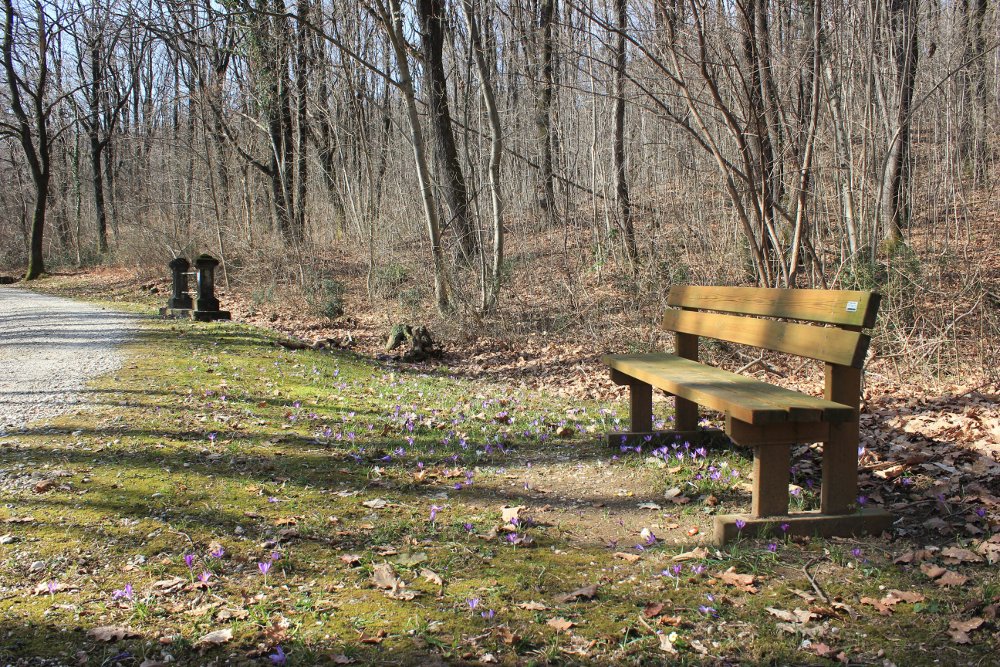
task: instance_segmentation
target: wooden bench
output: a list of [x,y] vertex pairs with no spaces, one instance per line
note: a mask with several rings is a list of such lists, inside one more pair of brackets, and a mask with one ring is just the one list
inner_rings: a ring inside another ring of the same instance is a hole
[[[791,534],[831,536],[881,532],[891,525],[891,515],[882,509],[858,507],[859,407],[863,364],[871,337],[861,331],[874,325],[880,299],[879,294],[855,291],[676,286],[670,292],[662,327],[675,333],[675,353],[608,355],[601,360],[610,367],[613,382],[630,386],[631,424],[630,432],[609,434],[610,442],[641,442],[651,434],[660,438],[692,438],[706,433],[698,430],[698,404],[725,414],[725,434],[735,443],[754,448],[751,513],[724,515],[715,518],[715,541],[721,545],[738,537],[779,533],[783,523]],[[825,397],[817,398],[698,362],[698,340],[702,336],[825,361]],[[820,510],[789,514],[790,451],[793,443],[824,442]],[[654,432],[652,428],[652,387],[675,397],[675,430]]]

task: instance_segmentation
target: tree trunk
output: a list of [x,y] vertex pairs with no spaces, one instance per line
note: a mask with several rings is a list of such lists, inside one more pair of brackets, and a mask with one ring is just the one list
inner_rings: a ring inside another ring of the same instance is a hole
[[438,181],[443,193],[450,217],[450,226],[458,239],[460,252],[467,262],[478,253],[476,230],[471,215],[467,188],[459,157],[453,130],[447,93],[447,82],[443,58],[445,0],[417,0],[416,5],[417,14],[421,29],[421,53],[423,61],[424,85],[428,99],[431,135],[433,139],[436,161],[440,175]]
[[505,240],[505,232],[501,183],[501,169],[503,150],[503,139],[501,122],[493,87],[491,71],[485,59],[485,54],[478,20],[471,0],[463,0],[473,53],[480,80],[480,88],[489,119],[491,144],[488,170],[493,226],[493,249],[488,278],[484,275],[484,296],[481,310],[485,313],[495,312],[501,285]]
[[624,247],[629,261],[634,265],[638,256],[627,175],[625,148],[625,85],[627,78],[626,32],[628,27],[627,0],[615,0],[617,30],[614,47],[614,108],[613,151],[616,197],[621,217]]
[[959,81],[960,86],[962,114],[958,139],[958,156],[962,163],[969,166],[973,174],[978,178],[986,177],[988,150],[986,133],[987,117],[987,73],[985,59],[987,48],[982,29],[988,7],[988,0],[962,0],[960,7],[964,42],[962,70]]
[[391,16],[383,16],[383,21],[395,54],[399,71],[398,85],[404,99],[411,136],[412,146],[431,249],[434,278],[435,301],[438,311],[445,315],[451,309],[445,274],[446,269],[441,239],[440,222],[438,218],[438,204],[434,197],[433,188],[426,152],[426,147],[417,106],[415,92],[408,57],[400,0],[390,0]]
[[553,25],[556,8],[556,0],[540,0],[539,9],[540,59],[538,70],[539,85],[536,100],[535,126],[537,146],[539,153],[538,162],[539,166],[538,203],[544,212],[548,223],[554,223],[556,211],[551,123],[551,111],[553,92]]
[[918,49],[917,36],[917,7],[919,0],[891,0],[889,11],[896,58],[898,98],[896,107],[895,130],[891,137],[886,161],[881,193],[883,236],[885,242],[892,245],[903,241],[903,230],[908,225],[909,212],[908,208],[911,112],[917,66]]
[[311,75],[311,68],[307,52],[309,33],[304,22],[311,20],[309,0],[299,0],[298,5],[296,56],[296,151],[296,175],[295,208],[296,212],[295,223],[298,233],[304,237],[308,173],[308,156],[307,152],[308,132],[307,106],[308,96],[308,80]]
[[43,240],[49,184],[49,177],[47,173],[39,179],[35,179],[36,198],[33,211],[30,240],[28,265],[24,278],[26,280],[32,280],[41,276],[45,271],[43,252]]
[[102,254],[107,253],[109,248],[108,239],[108,231],[104,187],[103,147],[100,140],[91,132],[90,140],[92,175],[92,183],[94,199],[96,228],[98,237],[98,251]]

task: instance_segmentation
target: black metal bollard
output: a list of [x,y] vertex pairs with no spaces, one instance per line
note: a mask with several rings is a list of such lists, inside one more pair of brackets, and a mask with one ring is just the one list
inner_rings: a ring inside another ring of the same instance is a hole
[[167,309],[184,310],[190,310],[193,306],[192,298],[188,292],[188,274],[190,267],[189,261],[181,256],[172,260],[169,264],[172,274],[172,295],[168,301]]
[[208,321],[224,319],[230,319],[230,313],[219,309],[220,304],[214,293],[214,273],[219,261],[207,254],[203,254],[195,259],[197,292],[196,307],[192,315],[198,321]]

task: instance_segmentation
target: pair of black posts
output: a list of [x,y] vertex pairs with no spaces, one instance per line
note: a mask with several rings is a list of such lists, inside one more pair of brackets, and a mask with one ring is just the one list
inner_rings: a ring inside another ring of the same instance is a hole
[[[209,255],[203,254],[194,260],[195,271],[191,271],[191,265],[186,258],[178,257],[168,263],[172,274],[172,294],[166,307],[160,310],[161,315],[176,317],[191,317],[198,321],[230,320],[230,312],[220,310],[220,303],[214,294],[215,270],[220,261]],[[192,293],[188,287],[188,281],[191,276],[195,276],[196,288],[195,294],[196,298],[192,300]]]

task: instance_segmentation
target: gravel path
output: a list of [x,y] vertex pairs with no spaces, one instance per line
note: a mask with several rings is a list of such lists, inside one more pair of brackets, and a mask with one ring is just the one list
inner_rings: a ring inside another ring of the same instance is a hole
[[117,370],[124,360],[115,347],[130,338],[136,329],[138,317],[66,299],[39,294],[15,287],[0,287],[0,433],[21,429],[31,422],[49,418],[69,410],[86,398],[85,384],[92,378]]

